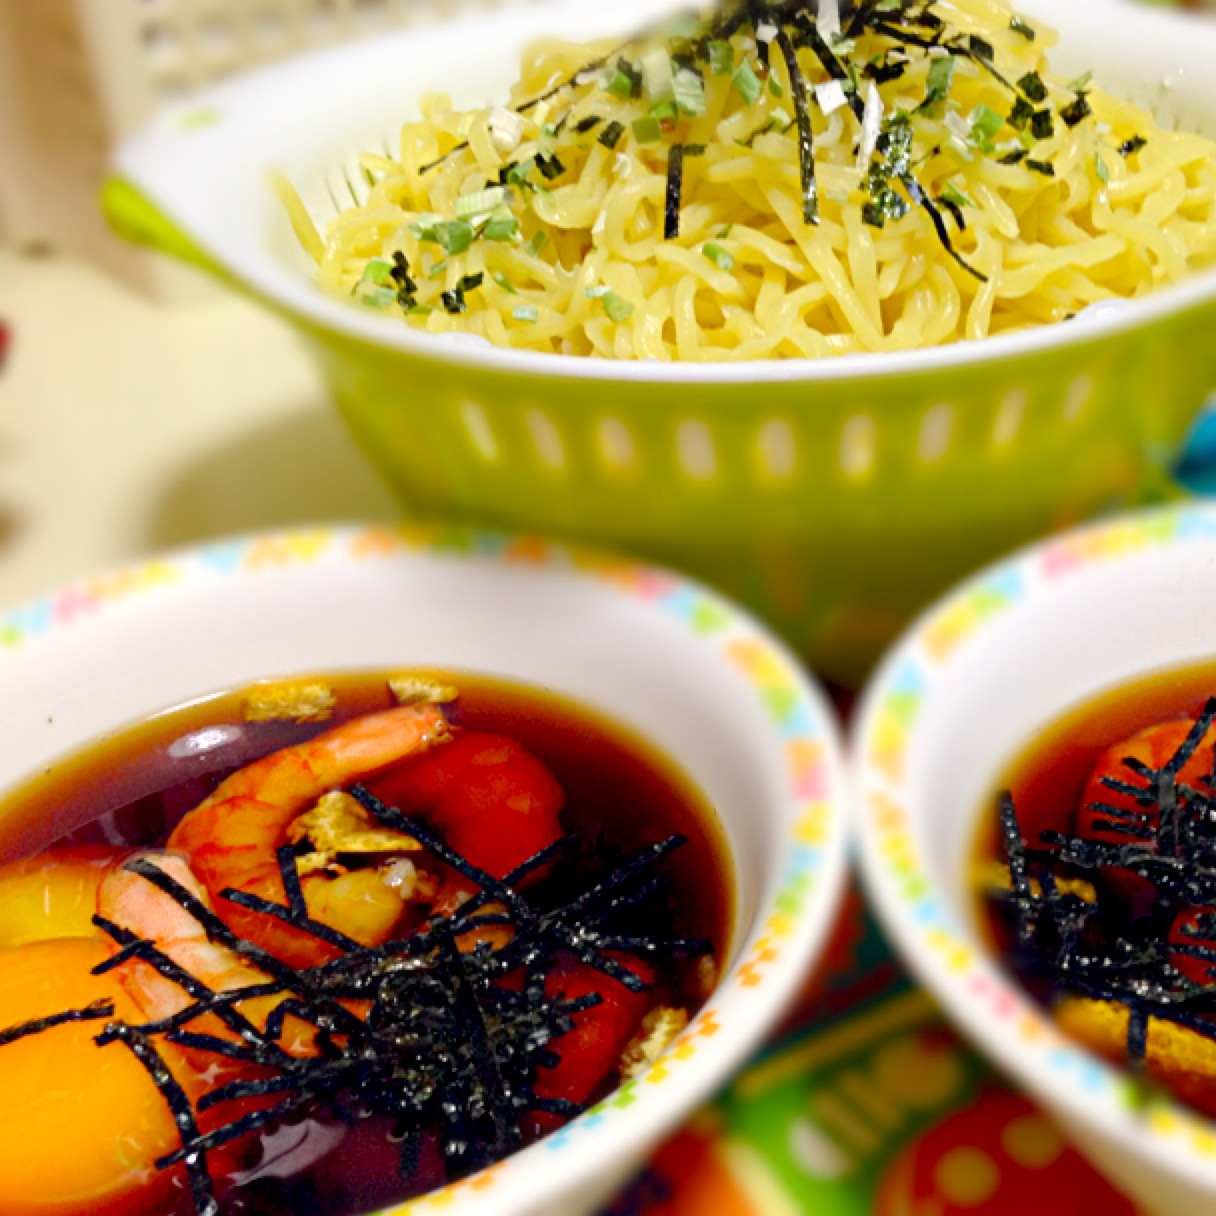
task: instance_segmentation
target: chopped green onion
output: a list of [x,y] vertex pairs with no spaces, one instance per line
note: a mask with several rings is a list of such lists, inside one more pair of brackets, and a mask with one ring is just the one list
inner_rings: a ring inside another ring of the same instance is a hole
[[527,251],[534,256],[538,256],[549,243],[549,238],[547,233],[542,230],[538,230],[529,241],[527,247]]
[[993,137],[999,132],[1005,121],[1002,115],[985,104],[981,104],[972,111],[970,118],[971,127],[973,132],[978,132],[989,138]]
[[692,116],[700,116],[706,114],[706,103],[704,82],[698,73],[689,69],[682,69],[676,73],[673,83],[675,103],[682,113]]
[[1093,71],[1088,71],[1083,74],[1070,81],[1066,87],[1072,92],[1078,93],[1085,89],[1092,82],[1093,76]]
[[373,259],[366,264],[360,281],[385,286],[391,285],[393,281],[393,267],[389,262],[379,259]]
[[511,283],[504,273],[500,272],[495,272],[492,276],[495,282],[506,292],[513,295],[517,295],[518,291]]
[[652,115],[647,115],[632,122],[632,130],[635,138],[639,144],[653,143],[659,141],[662,133],[659,120]]
[[505,171],[507,184],[515,185],[527,185],[526,176],[536,164],[534,157],[520,162],[514,162],[507,166]]
[[716,235],[718,239],[725,239],[729,237],[733,229],[734,224],[726,224],[718,231]]
[[591,299],[600,299],[609,294],[611,289],[605,285],[597,285],[586,288],[585,293],[586,298]]
[[699,17],[692,13],[678,14],[667,23],[663,30],[664,35],[668,38],[677,41],[685,42],[693,40],[702,32],[703,23]]
[[368,307],[383,310],[392,305],[397,300],[397,293],[395,288],[375,285],[370,282],[361,282],[357,288],[357,293],[361,303]]
[[734,267],[734,257],[720,245],[711,242],[704,245],[702,249],[703,255],[720,269],[729,273]]
[[784,97],[784,89],[780,82],[774,74],[770,74],[767,84],[770,94],[774,97],[779,99]]
[[761,94],[763,85],[748,60],[743,60],[732,75],[732,85],[748,105],[754,104]]
[[446,271],[447,267],[447,260],[441,260],[432,267],[428,273],[428,279],[433,280],[442,277]]
[[414,315],[418,316],[432,314],[435,310],[433,306],[422,304],[413,304],[405,309],[406,315]]
[[669,53],[665,47],[659,47],[642,55],[641,66],[645,95],[653,102],[673,97],[674,89],[674,77],[672,60]]
[[516,321],[531,323],[537,323],[539,314],[537,305],[516,305],[513,310],[513,316]]
[[652,107],[650,114],[660,125],[667,124],[674,126],[679,120],[679,107],[674,99],[669,99],[658,103]]
[[977,209],[977,203],[952,183],[946,182],[940,190],[940,197],[948,202],[958,206],[965,206]]
[[605,312],[613,322],[620,323],[628,319],[634,311],[634,305],[610,289],[602,298],[602,304]]
[[474,216],[492,211],[507,200],[507,190],[502,186],[495,186],[471,194],[463,195],[457,198],[455,204],[455,212],[458,219],[468,219]]
[[1100,151],[1095,154],[1095,170],[1099,178],[1103,184],[1108,184],[1110,179],[1110,171],[1108,166]]
[[464,219],[448,221],[440,221],[425,229],[411,224],[411,228],[420,241],[439,244],[447,254],[452,255],[466,251],[472,243],[475,236],[473,226]]
[[612,75],[604,86],[606,92],[623,99],[628,99],[640,96],[642,87],[642,77],[635,67],[625,59],[619,59]]
[[493,217],[484,225],[482,235],[488,240],[498,242],[509,242],[515,240],[520,234],[520,221],[513,216],[499,218]]
[[993,138],[1005,123],[1004,117],[985,104],[981,104],[972,111],[969,120],[971,125],[970,140],[972,144],[988,154],[995,151]]
[[927,75],[925,104],[930,105],[944,100],[949,97],[953,84],[957,62],[952,54],[933,58]]
[[734,49],[730,41],[718,40],[713,40],[708,45],[709,60],[712,73],[716,76],[722,76],[732,74],[735,64]]

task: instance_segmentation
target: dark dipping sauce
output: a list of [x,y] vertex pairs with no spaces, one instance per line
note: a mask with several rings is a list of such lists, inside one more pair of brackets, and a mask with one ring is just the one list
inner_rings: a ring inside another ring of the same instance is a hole
[[[724,833],[715,812],[687,775],[631,731],[567,699],[536,688],[465,673],[411,670],[402,674],[457,687],[460,696],[447,712],[454,727],[508,736],[544,762],[566,795],[560,825],[574,840],[565,858],[523,893],[538,908],[558,907],[595,886],[626,861],[675,835],[687,841],[655,869],[662,879],[644,901],[611,921],[612,933],[705,942],[709,953],[658,952],[647,956],[657,975],[652,1005],[685,1010],[690,1017],[704,1004],[728,955],[735,911],[734,874]],[[163,713],[58,762],[50,770],[0,801],[0,863],[28,857],[53,844],[163,848],[175,826],[231,773],[253,760],[331,729],[340,722],[395,706],[386,672],[298,677],[289,682],[327,685],[337,697],[334,711],[323,723],[248,722],[245,714],[246,688]],[[339,1119],[329,1110],[308,1112],[264,1129],[241,1171],[242,1185],[216,1187],[224,1216],[294,1211],[336,1216],[369,1211],[425,1193],[470,1170],[451,1169],[437,1138],[424,1133],[404,1154],[400,1130],[386,1117]],[[171,1201],[148,1206],[134,1203],[122,1212],[183,1216],[197,1210],[183,1183]],[[333,1148],[294,1172],[291,1153],[305,1160],[326,1135]],[[618,1083],[614,1073],[588,1101],[600,1099]],[[563,1121],[555,1119],[525,1135],[524,1144]],[[269,1160],[288,1147],[281,1167]]]
[[[1208,1115],[1216,1117],[1216,985],[1216,951],[1203,958],[1216,938],[1216,925],[1202,921],[1216,897],[1216,791],[1208,784],[1215,762],[1211,733],[1196,732],[1194,757],[1176,794],[1182,820],[1193,825],[1195,845],[1158,828],[1161,804],[1151,796],[1152,773],[1126,765],[1123,746],[1146,729],[1200,718],[1216,690],[1216,660],[1153,673],[1112,689],[1072,709],[1042,729],[1007,768],[980,819],[971,858],[980,934],[1036,999],[1055,1011],[1064,1029],[1093,1050],[1133,1071]],[[1123,846],[1168,859],[1170,866],[1130,873],[1114,852]],[[1011,876],[1009,805],[999,806],[1009,793],[1030,890]],[[1156,764],[1164,768],[1182,749],[1185,727],[1162,739]],[[1178,927],[1200,916],[1193,938]],[[1057,888],[1053,907],[1043,879]],[[1214,899],[1196,894],[1208,884]],[[1135,985],[1153,998],[1141,1001]]]

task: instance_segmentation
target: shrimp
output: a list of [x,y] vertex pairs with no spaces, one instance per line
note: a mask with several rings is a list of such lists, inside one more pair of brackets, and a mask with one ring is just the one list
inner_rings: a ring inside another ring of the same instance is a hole
[[[450,728],[441,710],[435,705],[402,706],[348,721],[302,744],[280,750],[232,774],[176,827],[167,847],[188,857],[191,869],[216,902],[216,912],[234,932],[296,967],[312,966],[332,958],[334,949],[264,913],[243,908],[222,899],[222,892],[233,889],[285,905],[286,894],[277,856],[293,820],[323,795],[346,784],[373,776],[407,757],[418,755],[450,739]],[[387,941],[397,917],[390,917],[371,937]],[[328,908],[336,929],[343,930],[340,904]],[[402,841],[403,851],[418,847],[411,842]]]
[[[272,978],[228,947],[210,940],[204,925],[180,902],[130,866],[134,860],[149,862],[212,912],[209,895],[183,858],[171,854],[149,853],[129,858],[126,865],[112,870],[102,882],[97,897],[98,916],[120,940],[126,931],[151,944],[182,973],[180,981],[169,977],[164,970],[137,956],[121,962],[114,975],[140,1014],[151,1024],[169,1019],[197,1003],[196,981],[214,994],[238,993],[270,982]],[[218,1053],[181,1045],[175,1049],[175,1074],[196,1108],[205,1095],[235,1081],[256,1078],[261,1070]],[[319,1055],[317,1027],[287,1015],[274,1042],[288,1055],[303,1058]],[[265,1032],[272,1013],[289,994],[259,995],[232,1004],[231,1011],[257,1030]],[[274,1099],[257,1098],[225,1103],[224,1113],[200,1113],[200,1130],[205,1131],[271,1104]],[[251,1143],[240,1139],[208,1154],[216,1176],[224,1176],[243,1165]],[[239,1041],[238,1031],[216,1013],[206,1013],[185,1024],[188,1031],[234,1042]],[[348,1001],[342,1003],[359,1017],[366,1013],[367,1003]]]
[[[184,972],[217,993],[233,992],[267,982],[270,978],[228,948],[211,942],[199,921],[177,901],[128,866],[113,869],[101,883],[97,898],[97,916],[117,928],[151,942],[159,951]],[[124,986],[143,1015],[151,1022],[169,1018],[192,1005],[196,999],[152,964],[136,959],[122,965],[118,970]],[[129,860],[147,859],[211,911],[210,897],[183,858],[169,854],[146,854]]]

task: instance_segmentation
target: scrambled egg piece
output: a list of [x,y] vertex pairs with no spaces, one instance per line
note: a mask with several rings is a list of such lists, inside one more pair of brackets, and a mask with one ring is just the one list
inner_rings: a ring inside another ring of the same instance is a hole
[[[979,884],[981,888],[992,893],[1007,892],[1012,890],[1012,879],[1008,866],[1001,863],[994,862],[982,867]],[[1056,877],[1056,888],[1060,895],[1072,895],[1087,903],[1097,903],[1097,891],[1093,884],[1083,879],[1064,877]],[[1037,897],[1042,896],[1042,888],[1039,879],[1032,877],[1029,882],[1032,893]]]
[[[1196,1032],[1166,1020],[1150,1017],[1148,1027],[1146,1061],[1148,1078],[1159,1082],[1182,1098],[1210,1115],[1216,1113],[1213,1086],[1216,1081],[1216,1043]],[[1062,1029],[1094,1052],[1113,1062],[1123,1064],[1127,1063],[1127,1045],[1130,1014],[1126,1006],[1117,1003],[1070,996],[1055,1009],[1055,1018]]]
[[302,877],[335,867],[339,854],[401,853],[421,851],[422,846],[411,837],[384,827],[350,795],[342,791],[334,791],[323,796],[311,810],[301,815],[290,824],[287,831],[288,842],[295,844],[307,839],[315,851],[297,858],[297,868]]
[[332,689],[322,683],[298,683],[284,682],[263,684],[255,687],[247,694],[244,703],[244,718],[249,722],[287,721],[304,722],[324,722],[331,717],[336,706],[336,697]]
[[686,1011],[668,1007],[660,1007],[647,1014],[638,1033],[626,1047],[621,1059],[620,1069],[622,1081],[632,1080],[647,1071],[675,1041],[686,1028],[689,1020]]
[[459,699],[459,690],[452,686],[413,676],[399,676],[389,679],[388,683],[391,692],[400,705],[448,704]]

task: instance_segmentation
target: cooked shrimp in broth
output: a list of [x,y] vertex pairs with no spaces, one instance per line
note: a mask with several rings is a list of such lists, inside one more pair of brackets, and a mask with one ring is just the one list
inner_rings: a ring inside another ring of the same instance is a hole
[[[172,712],[61,765],[0,806],[0,1212],[17,1216],[234,1216],[287,1209],[345,1216],[396,1203],[468,1175],[556,1129],[665,1052],[710,993],[728,942],[731,878],[715,816],[686,777],[637,737],[563,700],[487,679],[413,674],[314,678],[256,687]],[[5,853],[7,840],[54,815],[75,827],[41,854]],[[55,1169],[58,1147],[27,1145],[26,1121],[36,1139],[60,1129],[74,1168]],[[47,1088],[62,1059],[73,1082]]]

